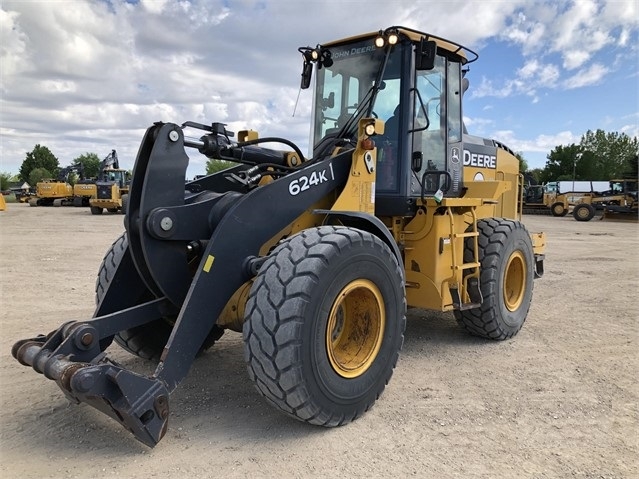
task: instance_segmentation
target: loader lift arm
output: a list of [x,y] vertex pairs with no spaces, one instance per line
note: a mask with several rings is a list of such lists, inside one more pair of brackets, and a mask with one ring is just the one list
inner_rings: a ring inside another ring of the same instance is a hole
[[[48,335],[20,341],[13,346],[12,353],[18,361],[55,380],[67,396],[76,402],[86,402],[118,421],[143,443],[152,447],[165,435],[169,413],[169,395],[187,374],[200,347],[230,297],[241,285],[255,274],[260,247],[319,200],[345,184],[351,165],[351,151],[292,171],[284,177],[243,194],[231,191],[210,195],[191,195],[185,200],[184,179],[188,162],[182,128],[177,125],[157,123],[147,130],[136,160],[125,226],[129,241],[128,250],[92,320],[67,323]],[[179,310],[176,322],[154,374],[148,378],[109,361],[104,352],[116,332],[152,321]],[[288,189],[291,183],[313,173],[326,177],[325,181],[292,198]],[[195,275],[190,270],[188,251],[201,248]],[[278,215],[265,215],[264,206],[277,202]],[[235,195],[232,201],[222,201],[228,195]],[[132,294],[131,288],[137,288],[137,294]]]

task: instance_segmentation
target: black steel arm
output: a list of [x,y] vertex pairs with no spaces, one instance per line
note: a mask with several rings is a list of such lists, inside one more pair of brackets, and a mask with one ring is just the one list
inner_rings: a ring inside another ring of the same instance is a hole
[[[351,166],[351,153],[347,152],[330,159],[307,165],[283,177],[243,194],[235,191],[203,192],[198,200],[197,195],[190,195],[185,203],[184,179],[188,161],[181,128],[172,124],[157,124],[148,129],[139,152],[134,171],[128,212],[125,222],[129,245],[124,253],[92,320],[67,323],[48,335],[19,341],[11,349],[15,358],[56,381],[67,396],[74,401],[87,403],[118,421],[140,441],[152,448],[166,433],[169,410],[169,395],[187,374],[198,351],[232,294],[255,273],[253,266],[262,246],[320,200],[345,185]],[[146,377],[126,369],[108,360],[103,351],[116,333],[168,316],[177,318],[154,375]],[[203,251],[194,271],[187,251],[193,243],[201,244]]]

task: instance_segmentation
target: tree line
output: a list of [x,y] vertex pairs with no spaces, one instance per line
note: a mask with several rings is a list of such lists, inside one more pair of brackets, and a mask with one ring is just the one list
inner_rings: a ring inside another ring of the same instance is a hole
[[[635,137],[631,138],[626,133],[610,132],[599,129],[593,132],[589,130],[582,136],[579,144],[558,145],[548,154],[545,167],[529,170],[526,161],[521,153],[516,153],[520,163],[520,170],[539,183],[566,180],[590,180],[595,181],[639,177],[638,164],[639,140]],[[58,159],[47,146],[36,144],[32,151],[28,152],[17,176],[21,183],[26,182],[34,186],[44,179],[57,177],[61,169]],[[79,156],[72,161],[71,166],[81,167],[85,177],[98,177],[100,160],[97,154],[88,152]],[[206,169],[207,175],[234,165],[232,162],[214,159],[208,159]],[[6,173],[0,173],[0,190],[7,190],[9,182],[14,180],[13,175]]]
[[[582,136],[579,144],[560,145],[555,147],[548,155],[545,167],[531,170],[526,172],[539,183],[545,183],[550,181],[579,180],[605,181],[615,179],[637,179],[639,175],[638,166],[639,141],[637,137],[631,138],[626,133],[612,132],[606,132],[598,128],[595,132],[589,130]],[[520,166],[522,162],[520,157]]]
[[[32,151],[27,152],[17,175],[17,180],[21,183],[25,182],[32,186],[44,180],[57,178],[62,168],[58,159],[47,146],[36,144]],[[100,159],[96,153],[87,152],[75,158],[69,166],[77,167],[82,173],[83,177],[88,178],[97,177],[99,173]],[[7,190],[10,182],[15,181],[16,177],[8,173],[0,173],[0,190]],[[72,185],[78,179],[78,175],[70,175],[68,180]]]
[[[555,147],[547,156],[546,167],[529,170],[527,162],[521,152],[516,153],[519,163],[519,168],[521,172],[526,174],[527,178],[533,178],[538,183],[545,183],[550,181],[573,180],[589,180],[593,181],[629,178],[637,178],[639,174],[637,169],[639,145],[639,141],[636,137],[630,138],[626,133],[608,132],[599,129],[594,132],[589,130],[583,135],[579,144],[561,145]],[[209,159],[206,164],[206,173],[210,174],[234,166],[233,162],[216,159]]]

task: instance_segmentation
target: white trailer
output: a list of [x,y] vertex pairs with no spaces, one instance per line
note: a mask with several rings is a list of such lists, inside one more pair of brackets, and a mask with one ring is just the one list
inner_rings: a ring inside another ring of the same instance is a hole
[[569,180],[561,180],[563,181],[549,182],[545,185],[546,192],[563,193],[574,193],[601,192],[608,191],[610,188],[610,183],[607,181],[593,181],[581,180],[577,181]]

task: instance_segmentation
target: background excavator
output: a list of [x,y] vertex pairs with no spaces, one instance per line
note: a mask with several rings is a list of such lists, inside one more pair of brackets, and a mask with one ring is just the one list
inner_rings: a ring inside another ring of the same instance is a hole
[[73,205],[74,195],[74,190],[72,185],[68,181],[70,173],[77,173],[81,175],[81,167],[73,165],[61,169],[56,179],[49,179],[36,183],[36,194],[29,199],[29,206],[69,206]]
[[[292,418],[326,427],[341,426],[363,415],[380,396],[392,376],[403,343],[406,306],[452,312],[462,327],[473,335],[492,340],[512,339],[524,324],[533,297],[533,280],[543,274],[545,234],[528,232],[520,220],[521,202],[519,162],[509,148],[495,140],[468,135],[462,121],[462,94],[467,66],[478,54],[458,43],[406,27],[391,28],[299,49],[303,62],[301,88],[308,88],[315,77],[312,127],[313,151],[309,159],[287,138],[261,137],[254,131],[229,132],[222,123],[157,123],[148,128],[136,158],[122,234],[105,255],[96,283],[96,309],[92,319],[67,322],[48,334],[17,341],[11,352],[19,362],[54,380],[72,401],[87,403],[116,420],[147,446],[155,446],[166,433],[170,415],[169,396],[186,376],[196,356],[212,346],[225,330],[242,332],[248,376],[268,402]],[[188,152],[236,162],[235,167],[186,183]],[[109,359],[107,348],[114,342],[138,356],[158,363],[152,375],[137,373]]]

